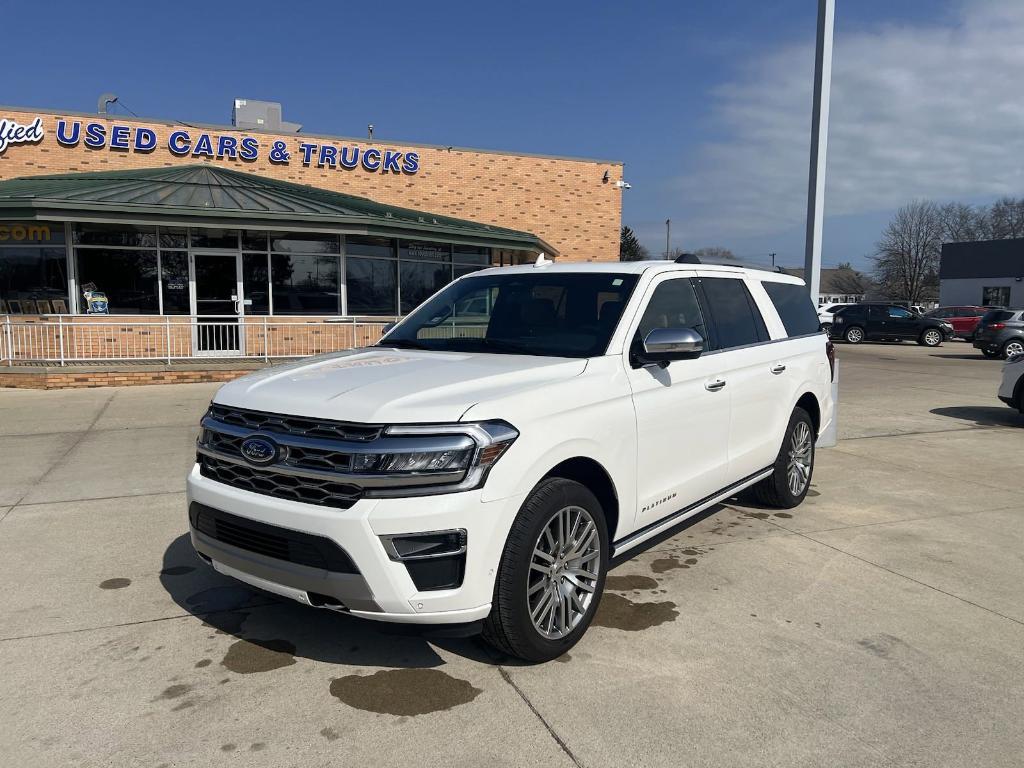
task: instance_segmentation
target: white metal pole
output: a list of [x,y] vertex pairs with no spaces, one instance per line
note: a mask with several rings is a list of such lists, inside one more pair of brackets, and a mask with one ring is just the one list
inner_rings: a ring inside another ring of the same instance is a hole
[[821,255],[829,112],[831,80],[835,0],[818,0],[818,10],[812,116],[805,251],[805,278],[811,298],[817,304],[820,288]]

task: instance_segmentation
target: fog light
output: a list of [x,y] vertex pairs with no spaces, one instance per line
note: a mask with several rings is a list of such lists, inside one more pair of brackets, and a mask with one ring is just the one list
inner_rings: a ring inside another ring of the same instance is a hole
[[420,560],[460,555],[466,551],[467,541],[466,529],[453,529],[455,530],[438,531],[415,534],[397,534],[380,536],[381,540],[391,560],[396,561]]

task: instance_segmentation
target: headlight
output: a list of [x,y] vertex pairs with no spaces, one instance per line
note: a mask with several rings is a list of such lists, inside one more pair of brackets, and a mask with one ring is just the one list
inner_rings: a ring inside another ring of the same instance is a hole
[[[435,425],[390,426],[379,443],[367,445],[367,452],[353,454],[351,471],[355,481],[365,487],[367,496],[386,497],[435,494],[469,490],[482,485],[489,471],[520,434],[516,429],[504,422],[479,422]],[[379,450],[386,446],[394,450]]]

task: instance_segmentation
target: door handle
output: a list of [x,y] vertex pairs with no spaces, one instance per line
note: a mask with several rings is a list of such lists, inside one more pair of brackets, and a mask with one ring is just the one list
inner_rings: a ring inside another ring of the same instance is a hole
[[783,373],[786,369],[786,365],[780,363],[771,368],[771,373],[777,375]]
[[711,392],[715,392],[719,391],[725,387],[727,382],[722,379],[716,379],[716,380],[705,382],[704,386],[707,391]]

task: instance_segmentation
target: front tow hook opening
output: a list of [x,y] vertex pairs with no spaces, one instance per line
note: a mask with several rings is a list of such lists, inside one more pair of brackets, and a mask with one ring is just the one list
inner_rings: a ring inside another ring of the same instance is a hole
[[314,592],[306,592],[307,598],[311,606],[341,612],[348,613],[349,609],[340,601],[335,597]]

